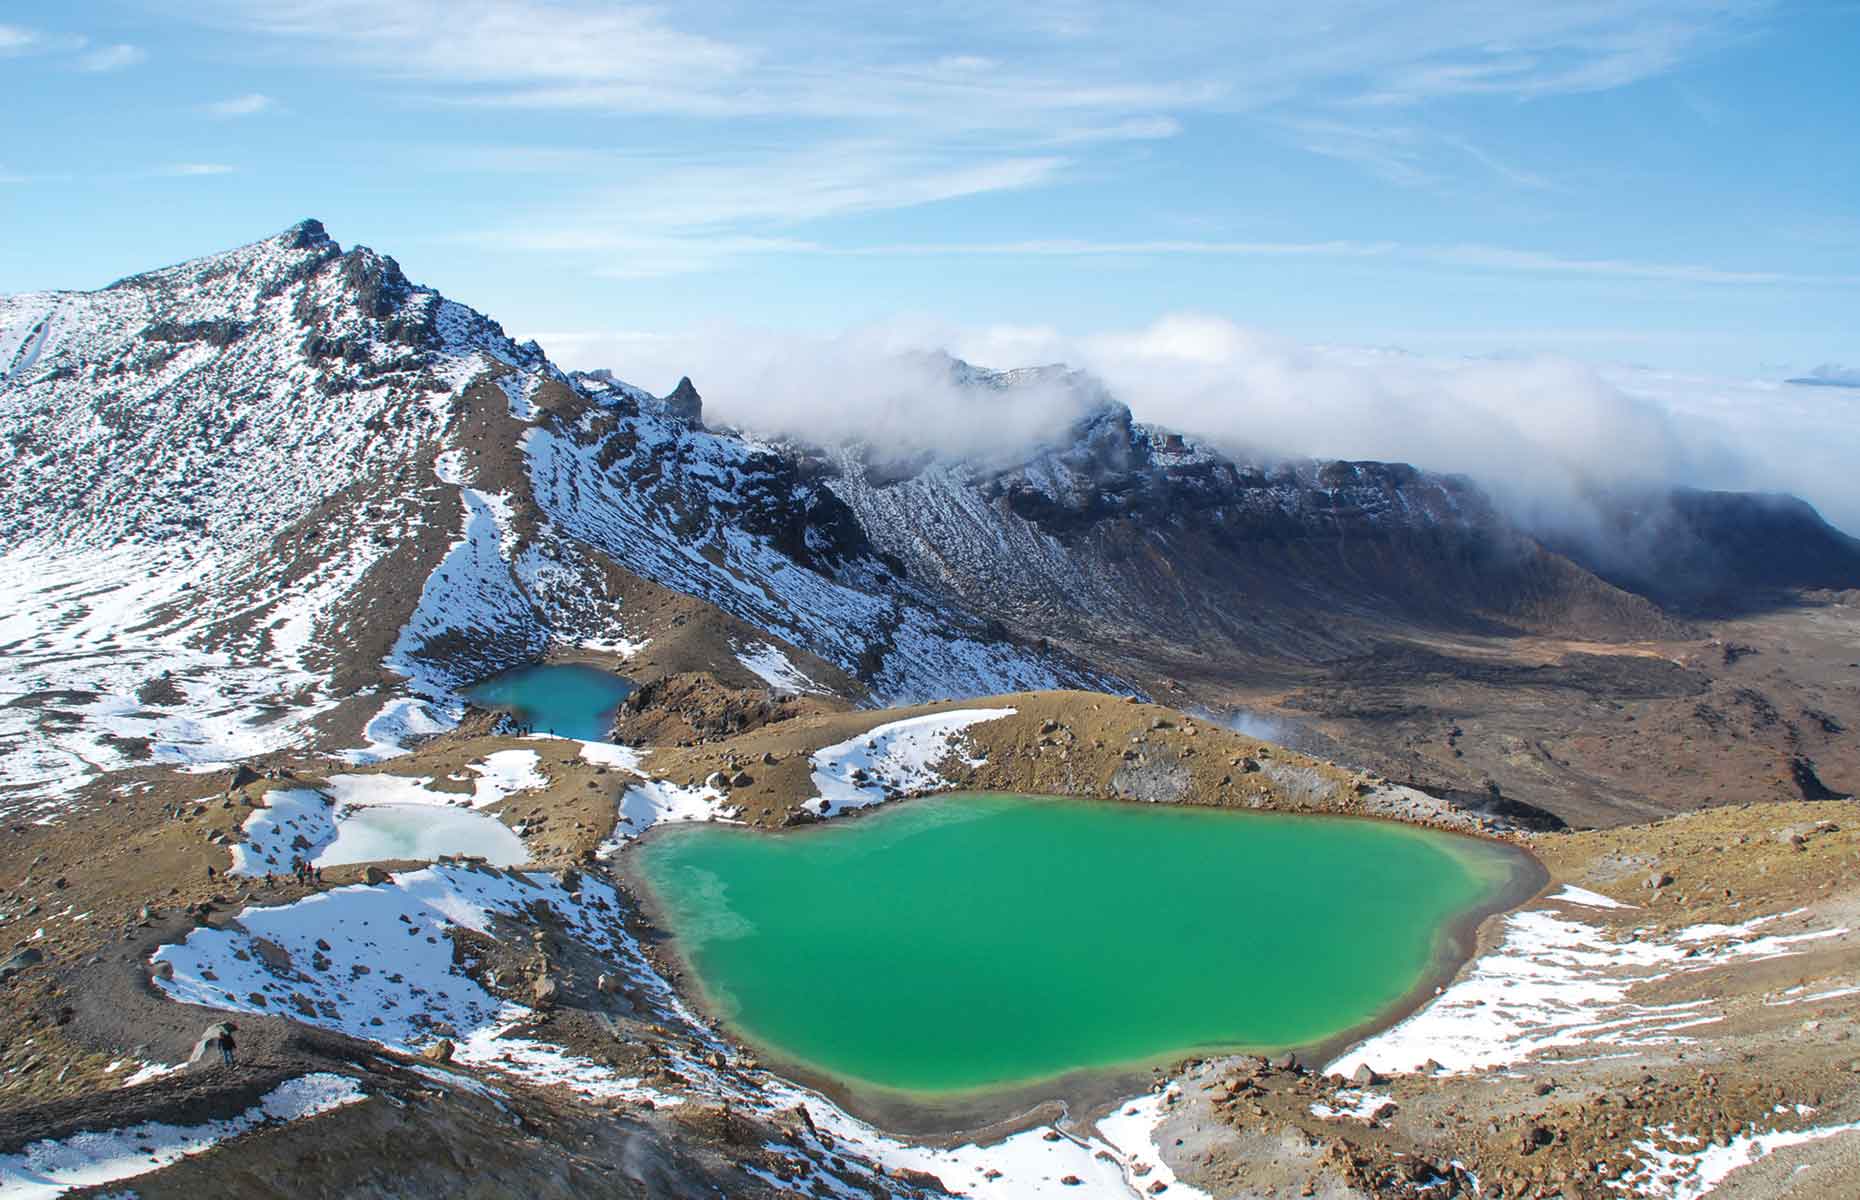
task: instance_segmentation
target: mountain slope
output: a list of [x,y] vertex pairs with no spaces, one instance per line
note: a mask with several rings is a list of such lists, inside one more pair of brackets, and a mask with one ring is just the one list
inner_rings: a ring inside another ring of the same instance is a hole
[[691,423],[695,394],[658,400],[604,379],[572,379],[482,315],[407,281],[393,260],[361,247],[345,252],[312,220],[251,246],[127,279],[98,292],[11,296],[0,307],[10,353],[0,396],[0,645],[7,653],[0,723],[0,786],[44,798],[101,771],[138,762],[205,763],[232,760],[354,726],[349,709],[383,709],[369,735],[383,749],[403,730],[441,727],[456,710],[457,685],[561,646],[623,658],[647,632],[625,610],[654,584],[709,599],[681,609],[730,644],[711,663],[753,684],[750,662],[778,661],[853,698],[905,699],[1101,680],[1074,664],[987,636],[982,620],[899,585],[856,536],[832,546],[817,539],[832,498],[754,443],[708,435]]
[[[1674,627],[1653,603],[1612,587],[1509,525],[1468,480],[1427,474],[1405,464],[1300,462],[1263,466],[1236,462],[1191,438],[1134,422],[1127,407],[1101,400],[1086,416],[1013,467],[986,469],[964,461],[887,462],[863,446],[822,451],[832,482],[880,547],[904,562],[916,579],[931,579],[1021,625],[1080,645],[1151,638],[1205,652],[1313,661],[1356,652],[1386,636],[1389,622],[1458,630],[1567,633],[1610,639],[1658,636]],[[961,376],[1012,394],[1017,381],[956,363]]]

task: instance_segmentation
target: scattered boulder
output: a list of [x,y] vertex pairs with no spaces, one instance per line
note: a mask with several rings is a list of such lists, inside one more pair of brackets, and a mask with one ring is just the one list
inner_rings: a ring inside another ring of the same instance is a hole
[[36,948],[26,947],[16,951],[0,965],[0,982],[8,980],[28,968],[44,961],[44,954]]
[[217,1022],[208,1026],[197,1040],[184,1066],[188,1071],[192,1071],[230,1064],[234,1049],[233,1035],[238,1027],[231,1022]]
[[1383,1078],[1366,1063],[1361,1063],[1351,1077],[1351,1082],[1360,1087],[1376,1086],[1384,1082]]
[[445,1063],[451,1062],[455,1049],[454,1043],[450,1039],[442,1038],[423,1048],[421,1052],[423,1058],[434,1062]]
[[558,1000],[560,993],[559,984],[551,977],[545,975],[538,978],[533,985],[532,993],[536,1007],[545,1008],[553,1006]]
[[234,771],[229,787],[229,791],[240,789],[261,779],[260,774],[245,764],[240,764]]
[[259,959],[274,971],[283,974],[290,974],[296,969],[288,952],[274,941],[261,937],[253,937],[252,942],[253,949]]
[[383,884],[389,881],[389,876],[387,872],[378,866],[370,865],[363,868],[361,874],[362,882],[370,886]]

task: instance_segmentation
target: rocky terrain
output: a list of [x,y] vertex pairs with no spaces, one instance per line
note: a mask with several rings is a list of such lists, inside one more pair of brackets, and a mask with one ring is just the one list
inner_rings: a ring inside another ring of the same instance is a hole
[[[1521,529],[1467,481],[1390,463],[1253,462],[1142,422],[1082,375],[947,366],[963,387],[1076,389],[1081,416],[1005,462],[952,461],[862,445],[804,446],[710,426],[691,381],[657,398],[602,372],[567,373],[485,316],[406,279],[392,260],[304,223],[257,244],[81,293],[0,298],[0,991],[0,1194],[50,1195],[132,1179],[136,1195],[540,1195],[1817,1196],[1856,1193],[1860,866],[1860,547],[1792,500],[1693,493],[1614,499],[1615,537],[1579,544]],[[1521,909],[1492,918],[1443,992],[1352,1045],[1160,1065],[985,1127],[904,1138],[905,1115],[856,1111],[774,1074],[686,1003],[678,960],[626,890],[626,846],[663,822],[726,819],[777,830],[942,791],[974,788],[1372,817],[1509,840],[1542,861],[1548,884]],[[465,703],[463,687],[505,667],[541,660],[602,665],[639,683],[601,743],[534,736]],[[291,870],[379,804],[490,825],[521,866],[458,855]]]

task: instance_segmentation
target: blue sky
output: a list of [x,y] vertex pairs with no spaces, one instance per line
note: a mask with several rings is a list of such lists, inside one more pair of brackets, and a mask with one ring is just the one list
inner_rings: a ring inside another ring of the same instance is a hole
[[1752,376],[1860,360],[1860,4],[1642,0],[1432,4],[1378,0],[1118,5],[1082,0],[898,6],[695,2],[654,7],[526,0],[25,3],[0,9],[7,134],[0,144],[0,292],[100,285],[120,275],[252,240],[314,215],[340,240],[394,253],[410,273],[584,366],[699,327],[739,326],[814,335],[886,322],[1101,335],[1195,312],[1303,342],[1394,345],[1429,354],[1550,353]]

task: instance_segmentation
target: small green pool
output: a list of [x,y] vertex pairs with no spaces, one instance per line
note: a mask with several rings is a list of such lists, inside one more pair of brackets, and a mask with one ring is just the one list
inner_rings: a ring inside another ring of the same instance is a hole
[[715,825],[663,829],[628,855],[697,980],[703,1001],[737,1033],[767,1055],[849,1087],[941,1095],[1021,1087],[1077,1071],[1132,1069],[1197,1051],[1312,1046],[1388,1014],[1452,957],[1471,916],[1492,910],[1535,864],[1510,848],[1383,822],[1000,795],[965,795],[903,803],[859,818],[780,835]]

